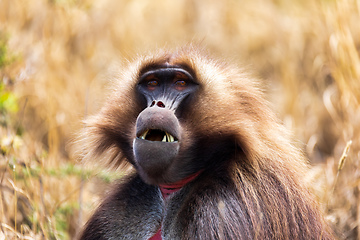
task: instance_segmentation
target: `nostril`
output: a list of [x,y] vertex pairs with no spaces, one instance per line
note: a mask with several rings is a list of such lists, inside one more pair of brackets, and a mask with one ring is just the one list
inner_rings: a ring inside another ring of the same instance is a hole
[[155,101],[152,101],[151,105],[149,106],[151,107],[155,105]]
[[157,106],[161,108],[165,108],[165,104],[163,102],[159,101],[157,102]]

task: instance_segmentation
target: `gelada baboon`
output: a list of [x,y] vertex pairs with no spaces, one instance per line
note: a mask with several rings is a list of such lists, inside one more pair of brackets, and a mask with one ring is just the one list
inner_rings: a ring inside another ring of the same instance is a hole
[[102,161],[111,166],[119,166],[126,162],[132,164],[135,170],[114,187],[87,223],[80,237],[87,240],[92,239],[205,239],[333,239],[316,204],[301,179],[306,169],[305,159],[300,151],[290,143],[287,132],[270,109],[256,81],[241,70],[222,61],[216,61],[192,45],[170,52],[163,50],[155,54],[137,59],[119,78],[114,91],[99,114],[87,120],[81,139],[84,158]]

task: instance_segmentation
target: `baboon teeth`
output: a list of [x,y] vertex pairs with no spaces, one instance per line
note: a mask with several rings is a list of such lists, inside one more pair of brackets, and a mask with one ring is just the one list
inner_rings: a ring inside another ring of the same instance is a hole
[[174,137],[170,134],[166,132],[165,133],[165,134],[163,138],[162,142],[174,142]]
[[167,142],[167,134],[165,134],[162,140],[162,142]]
[[148,130],[146,130],[143,134],[138,137],[145,140],[148,132],[150,131]]
[[166,132],[164,132],[164,136],[163,137],[162,142],[174,142],[175,141],[174,137],[170,134]]
[[[154,129],[149,129],[147,130],[138,137],[141,139],[152,141],[170,142],[174,142],[176,141],[174,137],[175,136],[173,136],[167,132]],[[161,133],[162,133],[163,137],[159,139],[159,135]],[[156,134],[158,137],[155,137]]]
[[175,140],[173,136],[169,134],[168,135],[169,142],[174,142]]

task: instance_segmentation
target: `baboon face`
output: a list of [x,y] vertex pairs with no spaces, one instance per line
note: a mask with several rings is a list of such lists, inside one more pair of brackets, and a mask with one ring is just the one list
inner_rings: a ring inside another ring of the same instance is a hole
[[119,166],[123,163],[129,162],[134,166],[141,177],[146,183],[155,185],[177,182],[199,171],[217,167],[230,159],[235,153],[239,158],[246,154],[247,163],[264,153],[263,146],[262,136],[268,136],[261,131],[270,131],[275,128],[269,126],[272,116],[261,97],[261,93],[250,78],[244,73],[227,65],[223,62],[216,61],[201,54],[197,50],[184,49],[176,52],[163,51],[153,56],[145,56],[128,66],[119,79],[112,95],[106,103],[99,114],[87,121],[87,130],[83,136],[87,144],[86,155],[88,159],[103,155],[103,162],[113,166]]
[[[242,125],[237,119],[247,119],[241,116],[235,116],[239,108],[233,108],[240,105],[248,106],[248,103],[243,104],[238,102],[237,97],[240,94],[248,101],[246,78],[242,79],[243,86],[239,90],[233,83],[232,72],[227,70],[223,65],[200,55],[197,51],[184,50],[176,52],[161,51],[153,56],[144,56],[131,64],[122,72],[110,97],[98,114],[90,118],[85,122],[87,127],[83,133],[82,140],[86,149],[82,149],[87,159],[103,159],[96,161],[115,167],[128,163],[132,164],[145,182],[154,185],[177,182],[197,172],[208,168],[234,153],[236,135],[240,132],[238,130]],[[226,82],[228,75],[231,81]]]
[[180,147],[184,136],[179,120],[186,109],[186,104],[189,104],[188,98],[197,93],[199,86],[192,74],[188,71],[181,67],[168,65],[162,65],[158,66],[154,66],[150,69],[143,71],[136,86],[136,91],[144,108],[137,117],[136,124],[136,136],[133,142],[134,162],[142,178],[149,183],[158,183],[162,181],[168,181],[174,179],[170,176],[177,173],[171,171],[171,166],[176,162],[181,161]]

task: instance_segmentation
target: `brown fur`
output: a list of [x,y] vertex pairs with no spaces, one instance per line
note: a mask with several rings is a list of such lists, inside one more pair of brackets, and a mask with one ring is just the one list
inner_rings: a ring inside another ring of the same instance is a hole
[[179,49],[174,52],[162,51],[146,57],[141,57],[128,68],[119,78],[115,90],[99,114],[87,120],[85,129],[80,137],[80,147],[86,160],[101,161],[107,165],[116,167],[127,162],[133,163],[132,141],[135,136],[135,122],[138,115],[142,110],[135,95],[135,87],[142,71],[153,66],[166,63],[185,67],[194,75],[200,86],[196,95],[192,98],[180,120],[183,133],[182,149],[191,149],[195,144],[198,149],[193,149],[194,157],[201,153],[194,161],[211,160],[201,175],[164,203],[161,198],[157,187],[146,184],[135,174],[114,187],[114,191],[103,203],[90,220],[81,239],[108,239],[115,237],[126,239],[148,239],[162,226],[163,239],[333,239],[312,196],[301,181],[307,169],[305,157],[290,141],[288,132],[280,123],[270,108],[255,80],[238,68],[210,58],[200,50],[192,46]]

